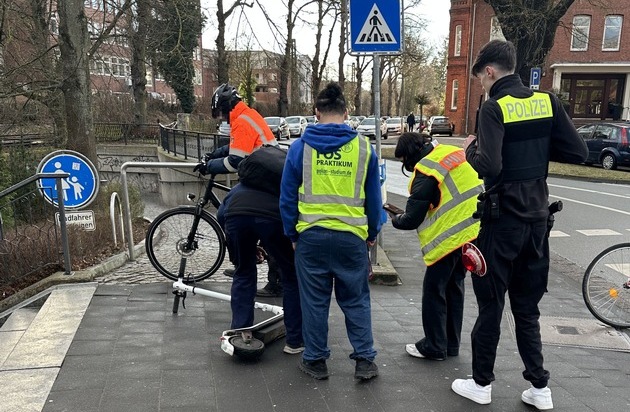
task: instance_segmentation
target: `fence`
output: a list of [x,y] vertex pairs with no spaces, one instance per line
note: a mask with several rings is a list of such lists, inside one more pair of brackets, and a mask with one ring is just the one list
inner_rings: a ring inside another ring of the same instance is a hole
[[175,129],[160,125],[160,143],[162,148],[167,152],[177,157],[182,157],[185,159],[197,160],[201,158],[203,154],[213,151],[214,149],[229,143],[229,136],[188,131]]
[[146,143],[157,144],[160,132],[160,128],[158,124],[139,124],[139,125],[127,123],[94,123],[94,128],[93,133],[98,143],[123,143],[126,145],[134,143]]
[[[35,274],[63,268],[66,274],[70,274],[71,268],[66,225],[66,214],[63,197],[57,198],[58,209],[42,199],[40,190],[50,190],[52,195],[52,188],[38,188],[35,183],[42,179],[56,179],[56,186],[61,188],[61,181],[70,175],[66,173],[41,173],[30,177],[0,192],[0,286],[18,284],[26,277]],[[58,210],[59,216],[59,225],[55,215]]]

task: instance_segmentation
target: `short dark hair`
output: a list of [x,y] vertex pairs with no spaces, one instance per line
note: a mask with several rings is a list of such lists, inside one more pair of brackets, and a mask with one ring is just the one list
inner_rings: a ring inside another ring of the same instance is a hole
[[511,41],[493,40],[484,45],[479,52],[475,61],[472,67],[471,74],[476,77],[487,65],[493,65],[497,66],[504,71],[514,71],[516,64],[516,50],[514,45]]
[[324,89],[320,91],[317,97],[315,105],[316,109],[323,113],[345,114],[346,108],[346,101],[341,88],[339,84],[335,82],[330,82]]

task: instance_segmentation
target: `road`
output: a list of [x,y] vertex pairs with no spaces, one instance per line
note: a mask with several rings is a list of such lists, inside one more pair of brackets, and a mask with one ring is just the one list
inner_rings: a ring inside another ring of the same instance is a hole
[[[581,181],[570,179],[551,177],[548,180],[551,201],[562,200],[565,208],[556,215],[556,223],[551,234],[550,247],[553,252],[583,268],[587,267],[591,260],[601,251],[611,245],[623,242],[630,242],[630,186],[626,185]],[[386,160],[386,191],[404,196],[408,195],[407,187],[409,178],[403,175],[400,162]],[[456,144],[456,142],[448,142],[443,138],[439,138],[440,142]]]

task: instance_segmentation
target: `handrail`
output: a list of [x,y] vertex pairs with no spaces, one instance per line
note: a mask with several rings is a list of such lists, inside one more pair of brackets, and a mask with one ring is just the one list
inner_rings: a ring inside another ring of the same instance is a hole
[[120,173],[122,186],[123,206],[123,213],[125,221],[125,231],[128,244],[129,261],[135,261],[133,234],[132,227],[129,196],[128,193],[127,168],[132,167],[145,169],[162,168],[194,168],[198,163],[186,162],[132,162],[124,162],[120,168]]
[[[69,245],[68,241],[67,226],[65,208],[63,196],[57,198],[57,206],[59,210],[59,222],[61,234],[64,259],[64,272],[67,276],[71,274],[71,263]],[[38,173],[0,192],[0,199],[17,190],[37,180],[51,178],[56,179],[56,184],[58,188],[62,187],[61,179],[68,178],[71,174],[64,172],[60,172],[58,173]]]

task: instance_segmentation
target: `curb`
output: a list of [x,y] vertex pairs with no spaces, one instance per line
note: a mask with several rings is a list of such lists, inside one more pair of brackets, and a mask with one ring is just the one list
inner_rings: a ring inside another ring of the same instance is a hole
[[373,275],[370,281],[371,284],[391,286],[397,286],[402,284],[397,272],[381,246],[377,246],[377,263],[372,265]]

